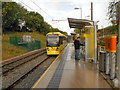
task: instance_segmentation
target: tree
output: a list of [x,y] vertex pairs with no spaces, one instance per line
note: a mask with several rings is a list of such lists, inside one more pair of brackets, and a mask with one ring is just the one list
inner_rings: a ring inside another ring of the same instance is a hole
[[115,1],[109,3],[108,12],[109,19],[114,26],[116,23],[116,16],[117,10],[115,9],[119,7],[117,7],[118,2],[113,2]]
[[2,2],[2,20],[3,32],[10,31],[15,31],[18,25],[19,21],[18,22],[19,19],[23,20],[25,17],[24,16],[26,15],[24,15],[27,10],[22,7],[23,6],[16,4],[18,3],[12,2]]
[[[118,33],[118,24],[116,24],[116,16],[118,12],[117,10],[118,8],[118,2],[113,2],[115,1],[109,3],[108,12],[109,19],[113,25],[109,30],[109,32],[107,29],[107,33],[111,34],[116,33]],[[119,13],[119,15],[120,15],[120,14]]]
[[74,32],[78,34],[82,33],[81,32],[81,30],[79,29],[75,29]]
[[68,33],[63,31],[59,30],[59,32],[67,36],[68,36]]
[[67,36],[69,34],[66,32],[64,32],[60,30],[57,28],[52,28],[51,27],[50,32],[59,32]]
[[43,33],[45,36],[49,31],[50,33],[51,24],[50,26],[47,22],[43,22],[45,23],[42,23],[41,27],[39,28],[41,33]]
[[[3,32],[16,31],[21,31],[26,32],[28,27],[30,30],[31,31],[39,31],[39,32],[44,34],[45,36],[48,32],[52,31],[50,32],[60,32],[66,34],[68,33],[61,31],[57,28],[52,28],[52,26],[46,22],[45,23],[44,19],[38,12],[28,11],[21,5],[15,2],[2,2],[2,18]],[[21,27],[19,25],[20,22],[25,22],[25,23],[24,27],[23,25],[21,30]]]
[[26,27],[28,27],[32,30],[35,31],[41,31],[39,29],[42,25],[44,23],[44,19],[43,18],[39,13],[31,11],[32,12],[28,12],[26,15],[25,21],[26,23]]

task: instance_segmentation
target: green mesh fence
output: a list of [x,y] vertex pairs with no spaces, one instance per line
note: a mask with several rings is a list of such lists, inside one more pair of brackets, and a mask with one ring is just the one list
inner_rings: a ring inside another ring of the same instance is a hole
[[27,51],[32,51],[38,49],[42,48],[41,47],[41,42],[39,41],[35,41],[27,42],[22,39],[23,38],[19,38],[16,36],[10,36],[10,44],[14,45],[18,47]]

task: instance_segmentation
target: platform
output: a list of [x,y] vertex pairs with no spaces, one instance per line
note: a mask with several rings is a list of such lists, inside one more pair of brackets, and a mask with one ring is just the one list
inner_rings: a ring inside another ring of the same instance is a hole
[[34,85],[32,88],[112,88],[109,85],[100,74],[97,68],[97,65],[93,63],[87,62],[89,61],[84,61],[82,58],[82,56],[80,57],[81,59],[77,61],[74,58],[74,47],[72,43],[69,43],[67,46],[62,52],[50,66],[40,78]]

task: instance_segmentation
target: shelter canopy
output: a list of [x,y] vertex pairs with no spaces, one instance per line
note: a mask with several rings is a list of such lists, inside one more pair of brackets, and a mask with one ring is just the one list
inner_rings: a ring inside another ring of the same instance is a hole
[[68,18],[69,26],[70,28],[74,28],[81,29],[85,27],[85,26],[89,26],[93,25],[94,20],[93,22],[92,20],[80,19]]

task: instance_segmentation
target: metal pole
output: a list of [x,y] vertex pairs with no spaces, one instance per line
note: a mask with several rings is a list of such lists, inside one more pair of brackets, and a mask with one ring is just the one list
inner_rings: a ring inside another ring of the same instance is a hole
[[81,20],[82,18],[82,8],[80,8],[81,12]]
[[91,20],[93,20],[93,2],[91,2]]
[[[97,28],[96,25],[97,27],[97,22],[93,22],[94,30],[94,62],[97,63]],[[91,20],[93,20],[93,2],[91,2]]]
[[[2,2],[0,2],[0,61],[2,61]],[[2,77],[0,77],[0,89],[2,90]],[[1,73],[2,72],[2,68],[0,68]],[[2,66],[1,62],[0,65],[1,66]]]
[[97,27],[97,22],[94,22],[93,26],[94,24],[94,62],[97,63],[97,30],[96,25]]
[[110,71],[109,65],[110,67],[109,56],[110,56],[108,51],[107,53],[106,51],[106,74],[109,74],[109,69]]
[[120,89],[120,0],[119,2],[119,25],[118,38],[118,42],[119,40],[118,45],[118,54],[117,52],[118,58],[117,57],[118,60],[118,86]]
[[111,53],[110,56],[111,65],[110,78],[111,79],[113,80],[115,77],[115,53]]

